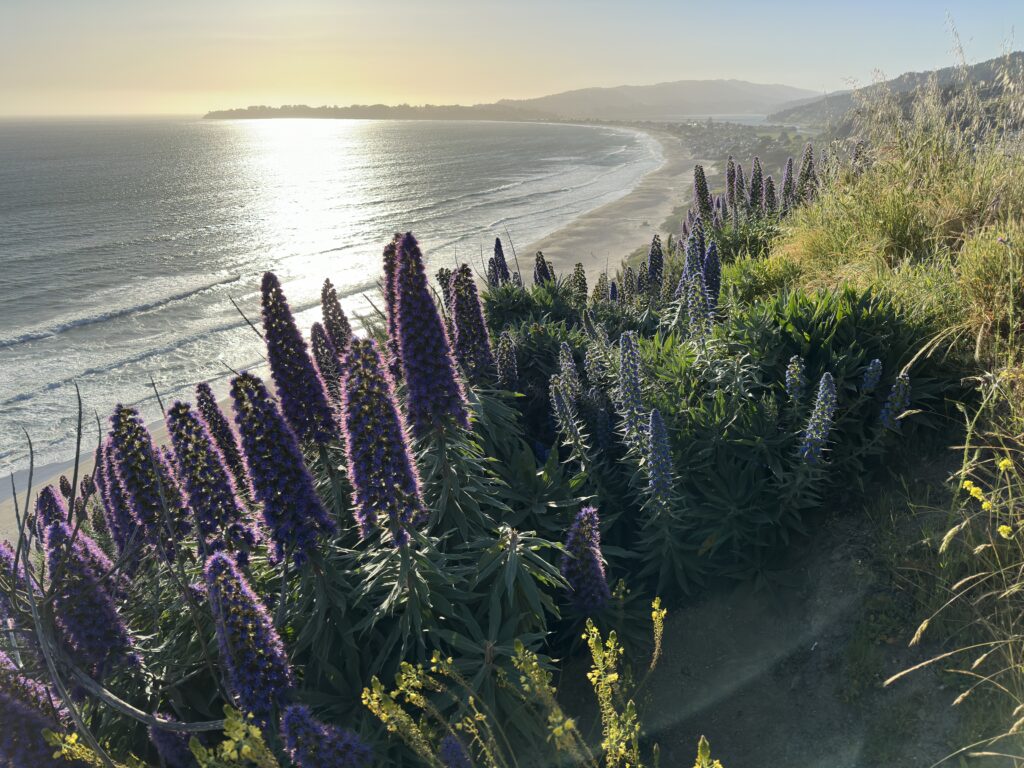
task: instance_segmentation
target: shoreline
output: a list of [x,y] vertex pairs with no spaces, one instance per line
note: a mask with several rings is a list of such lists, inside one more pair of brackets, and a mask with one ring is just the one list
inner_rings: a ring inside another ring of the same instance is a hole
[[669,232],[661,227],[682,201],[688,199],[691,174],[696,159],[680,138],[654,128],[624,127],[647,134],[659,142],[662,148],[663,163],[648,173],[624,196],[581,215],[554,232],[526,246],[524,259],[519,262],[522,269],[532,269],[534,252],[541,250],[560,274],[568,274],[577,262],[583,262],[589,282],[606,269],[613,271],[621,260],[628,257],[640,248],[646,249],[655,233],[660,234],[663,240]]
[[[643,176],[633,188],[622,197],[582,214],[553,232],[526,246],[519,266],[527,273],[523,277],[529,281],[535,252],[540,249],[560,274],[568,274],[576,262],[583,262],[590,284],[606,268],[613,270],[619,262],[641,248],[646,248],[654,233],[668,235],[661,225],[670,217],[678,203],[687,198],[690,174],[695,159],[679,138],[658,130],[624,125],[620,127],[648,134],[661,144],[663,160],[661,165]],[[57,483],[61,474],[71,475],[75,460],[62,461],[35,467],[33,472],[32,499],[44,486]],[[0,485],[0,540],[11,538],[16,530],[14,503],[8,476]],[[28,470],[14,472],[19,506],[25,498]],[[155,442],[162,444],[167,442],[166,427],[161,421],[148,424]],[[92,471],[94,450],[88,449],[79,459],[79,476]],[[230,404],[222,402],[222,408]]]

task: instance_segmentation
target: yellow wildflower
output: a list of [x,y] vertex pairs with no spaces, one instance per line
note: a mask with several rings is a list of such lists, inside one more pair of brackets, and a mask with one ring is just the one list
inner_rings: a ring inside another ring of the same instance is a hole
[[1008,525],[1003,524],[998,527],[999,535],[1003,538],[1010,541],[1013,537],[1013,529]]

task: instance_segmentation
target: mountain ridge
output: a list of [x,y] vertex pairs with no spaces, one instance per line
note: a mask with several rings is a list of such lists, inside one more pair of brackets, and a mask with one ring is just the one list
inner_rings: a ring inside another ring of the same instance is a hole
[[598,120],[668,120],[717,114],[728,115],[761,115],[801,98],[813,98],[814,92],[782,84],[763,84],[733,79],[720,80],[677,80],[648,85],[625,85],[577,89],[526,99],[502,99],[493,103],[470,105],[371,105],[331,106],[285,105],[278,107],[259,105],[242,108],[210,111],[205,117],[209,119],[234,119],[284,117],[310,117],[366,119],[472,119],[549,120],[567,119]]

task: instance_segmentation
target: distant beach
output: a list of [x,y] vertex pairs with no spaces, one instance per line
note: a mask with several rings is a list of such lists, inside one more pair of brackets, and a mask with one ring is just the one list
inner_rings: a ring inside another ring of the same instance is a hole
[[[525,278],[531,279],[534,252],[541,249],[559,272],[570,271],[576,262],[583,262],[591,281],[606,268],[614,269],[622,258],[647,245],[654,233],[668,234],[660,228],[677,205],[688,199],[690,172],[695,160],[680,139],[664,132],[651,129],[642,131],[657,140],[661,147],[662,164],[643,176],[627,194],[580,215],[564,226],[534,242],[514,243]],[[0,539],[12,538],[16,531],[14,507],[9,476],[0,481]],[[32,497],[45,485],[56,483],[61,474],[72,475],[73,459],[63,462],[51,462],[37,466],[33,472]],[[91,471],[96,429],[90,421],[83,436],[83,455],[80,460],[79,476]],[[19,505],[23,505],[28,477],[26,470],[14,473]],[[150,419],[149,423],[155,439],[162,443],[166,438],[166,430],[159,420]],[[204,376],[197,370],[194,379],[199,382]],[[510,244],[506,242],[506,254],[511,256]]]
[[621,259],[650,243],[653,234],[658,233],[664,238],[668,233],[660,228],[676,207],[691,198],[692,169],[696,159],[679,138],[665,132],[651,129],[645,131],[660,143],[664,160],[660,167],[645,175],[627,195],[579,216],[567,225],[529,245],[526,249],[528,264],[519,263],[522,268],[532,270],[534,252],[541,249],[559,273],[570,271],[577,262],[583,263],[591,280],[606,269],[614,271]]

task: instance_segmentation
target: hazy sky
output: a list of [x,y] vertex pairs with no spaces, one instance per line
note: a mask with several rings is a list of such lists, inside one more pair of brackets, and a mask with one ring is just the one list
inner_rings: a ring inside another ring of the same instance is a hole
[[855,2],[765,0],[275,0],[0,0],[0,115],[202,113],[210,109],[256,104],[470,103],[540,95],[591,85],[645,84],[680,79],[733,78],[832,90],[870,81],[876,68],[891,76],[955,63],[947,15],[953,18],[970,62],[993,58],[1014,42],[1014,25],[1024,26],[1024,0],[862,0]]

